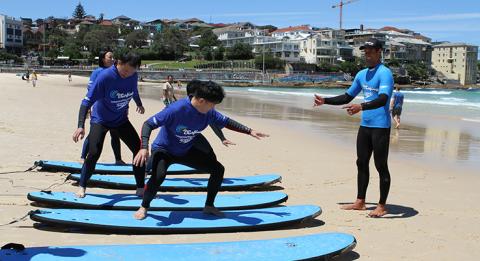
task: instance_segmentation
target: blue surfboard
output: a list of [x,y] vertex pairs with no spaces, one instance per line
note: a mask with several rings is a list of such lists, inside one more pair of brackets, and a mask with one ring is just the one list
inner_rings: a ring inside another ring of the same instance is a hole
[[0,260],[11,261],[24,261],[28,260],[37,261],[68,260],[95,261],[112,260],[184,260],[188,261],[207,260],[234,261],[269,260],[292,260],[329,259],[352,250],[356,245],[356,240],[354,236],[342,233],[321,233],[308,235],[275,239],[243,241],[184,244],[161,244],[139,245],[102,245],[80,246],[34,247],[20,251],[12,250],[0,250]]
[[136,211],[120,210],[96,210],[74,209],[42,209],[34,211],[29,215],[32,220],[55,226],[65,226],[98,231],[104,231],[110,233],[128,233],[132,234],[149,233],[209,233],[246,231],[272,229],[300,223],[305,220],[309,220],[321,214],[321,207],[310,205],[298,205],[296,206],[286,206],[245,210],[229,210],[223,211],[226,217],[219,217],[203,213],[202,211],[149,211],[147,217],[143,220],[138,220],[134,219],[133,215]]
[[[30,200],[40,203],[68,208],[101,209],[113,209],[134,210],[138,209],[141,204],[142,198],[131,194],[92,194],[88,193],[84,198],[77,198],[74,193],[62,192],[31,192],[26,196]],[[257,193],[233,194],[218,194],[215,200],[215,207],[226,210],[233,209],[249,209],[267,207],[276,205],[286,201],[288,197],[284,192],[259,192]],[[206,198],[205,194],[198,195],[160,194],[151,203],[150,210],[202,210],[204,206]]]
[[[42,160],[34,162],[41,168],[42,171],[51,171],[56,172],[60,171],[65,172],[80,172],[83,164],[76,162],[53,161],[45,160]],[[133,169],[131,164],[121,165],[112,164],[106,163],[96,163],[95,173],[104,174],[133,174]],[[167,171],[168,174],[187,174],[202,173],[197,170],[184,165],[178,164],[172,164]]]
[[[222,185],[221,190],[237,190],[246,189],[259,186],[266,186],[281,181],[281,176],[274,174],[266,174],[264,175],[249,176],[230,178],[224,178]],[[166,178],[160,189],[162,191],[205,191],[207,188],[208,178]],[[101,187],[120,189],[136,189],[135,179],[133,177],[129,177],[110,175],[99,175],[93,174],[88,184],[95,185]],[[80,174],[71,174],[68,179],[79,181],[80,179]]]

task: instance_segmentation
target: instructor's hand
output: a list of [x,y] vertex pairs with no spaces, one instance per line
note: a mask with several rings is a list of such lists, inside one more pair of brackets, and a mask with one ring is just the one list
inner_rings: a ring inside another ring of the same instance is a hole
[[222,141],[222,144],[227,147],[230,145],[237,145],[235,143],[227,139],[226,139]]
[[258,132],[252,129],[250,135],[251,136],[255,138],[260,140],[262,138],[269,137],[269,135],[264,133]]
[[83,139],[83,138],[85,134],[85,132],[83,128],[77,128],[77,129],[73,134],[72,136],[73,140],[75,143],[82,139]]
[[316,106],[320,106],[324,104],[325,103],[325,99],[322,97],[316,94],[314,94],[314,107]]
[[346,109],[347,113],[351,116],[361,111],[362,110],[362,106],[359,104],[349,104],[344,106],[341,108]]
[[137,106],[136,111],[141,114],[144,114],[145,110],[143,106]]
[[146,162],[149,156],[149,153],[147,149],[140,149],[136,156],[135,157],[133,161],[133,165],[140,167],[142,167]]

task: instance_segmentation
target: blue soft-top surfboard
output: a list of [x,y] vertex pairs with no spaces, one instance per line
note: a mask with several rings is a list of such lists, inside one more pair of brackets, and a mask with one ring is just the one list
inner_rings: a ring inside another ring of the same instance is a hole
[[[76,162],[53,161],[45,160],[41,160],[36,162],[35,162],[42,170],[47,171],[51,171],[58,172],[56,171],[71,172],[80,172],[83,164]],[[95,173],[104,174],[133,174],[132,164],[120,165],[106,163],[96,163]],[[197,170],[184,165],[178,164],[172,164],[167,171],[168,174],[187,174],[202,173]]]
[[[89,193],[83,198],[77,198],[74,193],[62,192],[31,192],[26,196],[29,200],[45,204],[70,208],[101,209],[113,209],[134,210],[138,209],[141,204],[142,199],[132,194],[93,194]],[[216,196],[215,205],[217,208],[226,210],[233,209],[249,209],[274,206],[286,201],[288,197],[284,192],[259,192],[257,193],[233,194],[220,194]],[[201,210],[205,206],[206,194],[179,195],[181,194],[159,194],[151,203],[150,210]]]
[[320,233],[310,235],[264,240],[184,244],[161,244],[139,245],[103,245],[79,246],[33,247],[21,251],[11,250],[0,250],[0,260],[11,261],[23,261],[27,260],[38,261],[67,260],[95,261],[112,260],[187,260],[191,261],[204,260],[239,261],[264,260],[293,260],[328,259],[352,250],[356,245],[356,240],[352,235],[341,233]]
[[[266,174],[264,175],[249,176],[230,178],[224,178],[222,185],[221,190],[237,190],[246,189],[259,186],[265,186],[281,181],[281,176],[274,174]],[[160,190],[165,191],[205,191],[207,188],[208,178],[166,178],[161,186]],[[88,184],[90,184],[102,187],[118,189],[135,189],[136,187],[135,181],[133,177],[129,177],[109,175],[92,175],[92,176]],[[72,174],[68,177],[73,180],[80,181],[80,174]]]
[[311,219],[321,214],[321,207],[310,205],[298,205],[296,206],[285,206],[269,208],[264,208],[248,210],[229,210],[223,211],[226,217],[219,217],[204,213],[201,211],[149,211],[147,217],[143,220],[136,220],[133,216],[136,211],[118,210],[53,209],[43,209],[34,211],[29,215],[32,220],[52,225],[66,226],[98,231],[105,231],[109,233],[129,233],[133,234],[144,233],[206,233],[229,232],[271,229],[299,223],[305,220]]

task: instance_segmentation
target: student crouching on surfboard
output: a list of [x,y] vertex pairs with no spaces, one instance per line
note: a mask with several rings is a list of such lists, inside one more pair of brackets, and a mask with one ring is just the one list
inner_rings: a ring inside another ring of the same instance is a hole
[[[135,156],[140,149],[140,143],[139,136],[130,122],[128,118],[128,105],[132,97],[137,105],[137,112],[143,115],[144,111],[138,92],[138,88],[137,84],[138,80],[137,70],[141,64],[141,60],[139,56],[132,53],[120,55],[118,61],[114,65],[102,71],[96,79],[86,96],[82,101],[79,112],[78,119],[78,127],[72,136],[75,143],[84,137],[85,133],[84,128],[85,120],[88,111],[94,104],[91,115],[91,126],[89,134],[89,146],[88,153],[81,171],[80,188],[76,195],[81,198],[85,196],[87,182],[91,177],[102,151],[104,140],[107,132],[109,131],[116,134],[125,143]],[[145,166],[133,166],[137,188],[136,194],[142,196],[145,182],[144,179],[145,170]]]
[[214,205],[214,201],[223,181],[225,167],[217,159],[213,150],[205,151],[193,145],[196,136],[210,124],[221,127],[225,127],[238,132],[247,134],[258,139],[270,136],[251,129],[221,114],[214,109],[217,104],[221,103],[225,95],[222,87],[216,83],[195,80],[189,83],[191,89],[194,90],[193,94],[178,101],[151,117],[143,125],[141,135],[141,148],[134,159],[133,164],[138,167],[144,166],[149,156],[148,148],[149,140],[152,131],[157,128],[162,127],[152,145],[152,174],[146,186],[141,206],[133,216],[137,219],[145,219],[150,204],[164,180],[166,175],[166,171],[171,164],[178,163],[203,171],[210,174],[207,189],[207,196],[204,209],[204,213],[220,216],[224,216]]

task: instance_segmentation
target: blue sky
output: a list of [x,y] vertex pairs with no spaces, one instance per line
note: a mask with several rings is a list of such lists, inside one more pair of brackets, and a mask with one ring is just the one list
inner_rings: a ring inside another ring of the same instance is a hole
[[[340,0],[304,0],[296,1],[272,0],[240,1],[218,0],[202,1],[184,0],[180,1],[140,0],[133,1],[119,0],[82,0],[81,2],[87,13],[97,16],[103,12],[106,18],[112,18],[122,14],[141,21],[146,21],[161,18],[185,18],[196,17],[208,22],[226,22],[249,21],[259,25],[272,24],[278,27],[293,25],[308,24],[313,26],[338,28],[339,10],[330,8]],[[385,25],[411,29],[430,37],[435,41],[445,40],[455,42],[466,42],[471,44],[480,45],[480,0],[357,0],[344,7],[344,28],[358,28],[361,23],[367,28],[379,28]],[[79,0],[22,0],[0,0],[0,13],[16,17],[44,18],[49,16],[62,17],[70,17]]]

